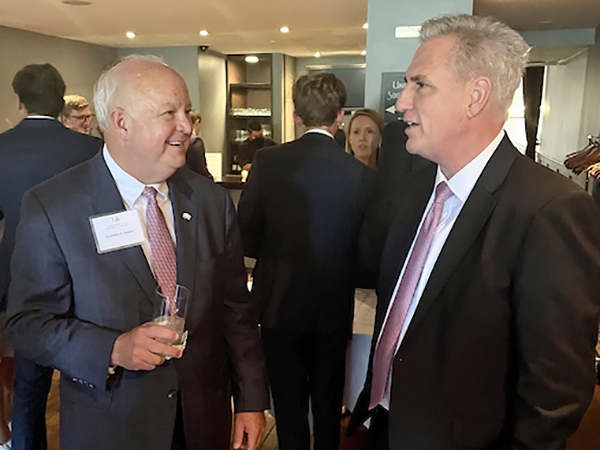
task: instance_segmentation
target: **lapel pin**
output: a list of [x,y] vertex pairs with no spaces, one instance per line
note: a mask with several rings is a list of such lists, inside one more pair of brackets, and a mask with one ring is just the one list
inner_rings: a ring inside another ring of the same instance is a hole
[[189,221],[193,218],[192,217],[188,212],[184,212],[183,214],[182,212],[182,218],[187,221]]

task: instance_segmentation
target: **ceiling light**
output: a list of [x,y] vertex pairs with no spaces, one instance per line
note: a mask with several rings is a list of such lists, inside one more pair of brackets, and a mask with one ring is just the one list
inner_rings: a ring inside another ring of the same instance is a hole
[[362,52],[361,50],[361,55],[364,56],[366,56],[367,52],[368,51],[364,50]]
[[62,3],[67,5],[74,6],[87,6],[92,4],[92,2],[91,1],[79,0],[63,0]]
[[419,37],[421,28],[420,26],[399,26],[395,28],[395,38],[412,38]]
[[286,26],[284,26],[280,28],[280,32],[283,33],[287,33],[291,30]]
[[540,24],[544,25],[548,25],[553,23],[553,21],[551,20],[543,20],[545,21],[541,21]]
[[126,32],[126,34],[127,38],[132,39],[133,39],[137,36],[136,35],[134,32],[130,31]]
[[362,27],[363,29],[367,30],[368,28],[368,23],[364,23]]
[[198,33],[202,36],[208,36],[209,34],[210,33],[206,30],[202,30]]
[[245,61],[248,63],[257,63],[259,62],[259,58],[257,56],[253,55],[250,55],[245,57]]
[[314,55],[315,58],[319,58],[321,56],[320,52],[317,51]]

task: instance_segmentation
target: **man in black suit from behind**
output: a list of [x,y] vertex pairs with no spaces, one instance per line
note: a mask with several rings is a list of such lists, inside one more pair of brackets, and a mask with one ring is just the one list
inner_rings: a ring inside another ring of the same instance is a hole
[[[5,234],[0,246],[0,288],[1,310],[6,311],[7,292],[10,279],[10,259],[14,249],[15,233],[20,216],[21,199],[26,190],[92,157],[102,146],[102,140],[66,128],[56,119],[64,106],[65,83],[56,68],[49,64],[33,64],[23,67],[14,77],[12,87],[18,98],[20,111],[28,115],[18,125],[0,135],[0,209],[4,212],[6,224]],[[33,450],[46,449],[45,407],[53,369],[39,366],[16,355],[16,372],[14,388],[12,431],[12,448],[19,450]]]
[[245,254],[258,260],[254,271],[253,300],[261,314],[262,334],[274,404],[279,445],[282,450],[308,450],[310,437],[308,417],[309,397],[314,418],[314,450],[334,450],[338,448],[346,347],[352,331],[354,295],[354,274],[358,233],[370,194],[374,188],[374,171],[342,151],[333,137],[343,117],[346,94],[343,84],[332,74],[302,76],[295,85],[293,93],[295,123],[307,130],[302,137],[292,142],[259,151],[256,155],[239,206],[239,217]]
[[379,260],[378,302],[367,382],[354,411],[352,426],[372,415],[370,433],[376,450],[460,450],[471,448],[490,450],[562,450],[588,407],[594,390],[594,353],[600,309],[600,213],[589,195],[569,180],[538,165],[517,151],[503,129],[512,99],[522,77],[529,48],[518,33],[492,18],[462,15],[428,20],[421,26],[420,45],[406,73],[407,85],[396,104],[407,125],[407,150],[436,163],[412,172],[397,192],[393,213],[389,214],[384,248]]

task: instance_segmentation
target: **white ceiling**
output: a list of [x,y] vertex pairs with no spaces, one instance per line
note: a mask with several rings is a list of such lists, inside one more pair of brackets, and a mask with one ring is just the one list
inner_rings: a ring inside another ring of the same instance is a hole
[[[225,54],[254,52],[259,53],[281,52],[293,56],[311,56],[318,50],[322,54],[357,54],[366,48],[366,32],[361,25],[367,21],[367,0],[123,0],[91,0],[90,6],[73,6],[64,4],[62,0],[0,0],[0,25],[114,47],[138,47],[192,45],[209,45],[211,49]],[[595,27],[600,25],[600,0],[474,0],[474,13],[493,15],[519,30],[534,30]],[[133,41],[125,37],[126,31],[133,31],[138,35]],[[291,29],[290,33],[282,35],[278,30],[284,24]],[[206,37],[200,37],[198,31],[206,28],[211,34]]]

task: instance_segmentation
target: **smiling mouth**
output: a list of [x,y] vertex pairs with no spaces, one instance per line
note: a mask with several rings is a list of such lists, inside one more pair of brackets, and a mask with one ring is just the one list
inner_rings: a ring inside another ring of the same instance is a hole
[[167,141],[167,144],[172,146],[176,146],[180,147],[183,146],[183,142],[179,141]]

